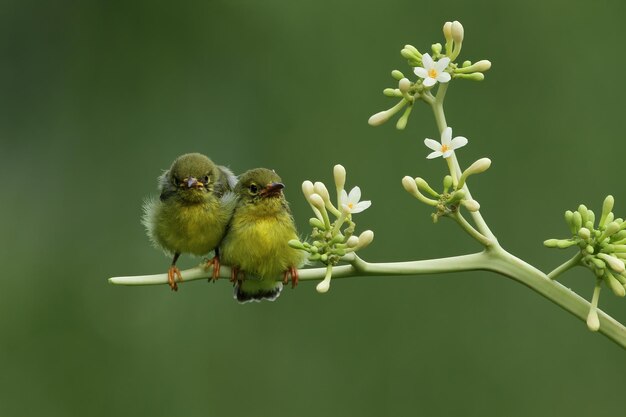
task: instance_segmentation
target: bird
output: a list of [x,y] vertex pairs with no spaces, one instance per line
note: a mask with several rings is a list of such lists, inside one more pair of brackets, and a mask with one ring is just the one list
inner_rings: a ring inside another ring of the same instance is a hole
[[228,168],[214,164],[212,160],[200,153],[187,153],[176,158],[169,169],[158,178],[159,198],[150,198],[144,202],[142,222],[152,243],[173,258],[168,271],[168,282],[171,290],[178,291],[177,281],[182,281],[182,275],[175,263],[183,252],[201,256],[215,250],[215,256],[207,262],[207,268],[212,265],[213,269],[211,280],[215,281],[219,275],[219,253],[217,248],[224,235],[234,209],[236,200],[233,190],[237,180],[235,176]]
[[[231,267],[231,280],[235,287],[234,298],[241,303],[252,301],[275,300],[283,289],[283,283],[287,284],[291,278],[292,288],[298,284],[298,268],[304,264],[305,252],[288,246],[289,240],[298,239],[296,228],[288,204],[283,193],[284,185],[278,175],[272,170],[264,168],[257,168],[248,171],[241,175],[234,190],[237,199],[237,203],[226,234],[220,246],[221,262]],[[284,280],[275,280],[282,274]]]

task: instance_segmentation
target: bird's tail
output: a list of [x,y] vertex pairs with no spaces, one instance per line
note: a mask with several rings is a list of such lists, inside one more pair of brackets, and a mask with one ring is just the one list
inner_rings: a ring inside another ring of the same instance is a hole
[[283,284],[279,281],[250,279],[246,279],[242,281],[239,281],[235,284],[233,297],[240,303],[255,302],[259,302],[263,300],[273,301],[278,298],[283,288]]

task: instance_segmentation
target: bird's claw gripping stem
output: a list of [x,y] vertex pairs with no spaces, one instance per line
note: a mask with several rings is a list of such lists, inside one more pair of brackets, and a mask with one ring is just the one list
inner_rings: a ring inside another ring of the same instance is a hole
[[176,282],[177,280],[181,282],[183,282],[182,276],[180,270],[175,265],[171,265],[168,271],[168,283],[172,291],[176,291],[178,290],[178,286]]
[[212,259],[206,261],[205,269],[207,270],[212,267],[212,274],[210,279],[208,279],[212,282],[216,282],[219,277],[220,269],[220,265],[219,256],[215,255]]
[[293,267],[290,267],[289,269],[284,272],[283,279],[283,284],[288,284],[289,280],[289,275],[291,278],[292,288],[295,288],[298,284],[298,272],[297,268]]

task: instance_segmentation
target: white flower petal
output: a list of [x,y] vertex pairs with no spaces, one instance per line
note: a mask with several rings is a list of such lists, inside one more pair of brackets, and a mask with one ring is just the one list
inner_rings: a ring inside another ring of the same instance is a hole
[[453,152],[453,150],[449,150],[445,152],[444,152],[442,156],[444,157],[442,158],[447,158],[451,156]]
[[435,79],[430,77],[426,77],[423,82],[423,84],[425,87],[429,87],[433,86],[436,82],[436,80]]
[[355,213],[359,213],[365,210],[371,206],[371,201],[364,201],[360,202],[352,209],[352,213],[355,214]]
[[445,72],[440,72],[437,77],[437,81],[444,83],[449,82],[451,78],[451,76],[449,73]]
[[441,144],[446,145],[450,145],[451,140],[452,136],[452,130],[450,127],[446,127],[448,128],[445,128],[441,135]]
[[418,77],[422,78],[426,78],[428,77],[428,73],[427,70],[421,67],[416,67],[414,68],[414,72]]
[[465,137],[459,136],[457,137],[455,137],[451,142],[451,148],[453,149],[457,149],[464,146],[468,143],[468,141]]
[[422,61],[423,67],[427,70],[431,69],[433,68],[435,64],[433,60],[429,54],[427,53],[425,53],[422,57]]
[[424,144],[429,148],[435,151],[440,151],[441,149],[441,143],[438,142],[432,139],[427,138],[424,140]]
[[441,59],[434,64],[434,67],[439,73],[444,71],[446,69],[450,62],[450,58],[446,57],[445,57]]
[[341,191],[341,195],[339,203],[341,205],[347,204],[348,200],[348,195],[345,189]]
[[435,151],[431,153],[427,156],[427,159],[432,159],[437,157],[442,156],[442,152],[440,151]]
[[342,204],[341,207],[343,212],[349,214],[351,213],[351,209],[346,204]]
[[360,187],[356,186],[350,191],[348,198],[348,202],[353,204],[357,204],[359,201],[361,197],[361,192]]

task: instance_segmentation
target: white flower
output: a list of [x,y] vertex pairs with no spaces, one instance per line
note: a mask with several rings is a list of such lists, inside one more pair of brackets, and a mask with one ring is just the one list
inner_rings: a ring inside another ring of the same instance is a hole
[[428,160],[436,157],[443,156],[443,158],[447,158],[451,156],[454,150],[466,145],[468,141],[465,137],[459,136],[452,139],[452,129],[448,126],[443,132],[441,136],[441,143],[429,138],[425,139],[424,142],[426,146],[434,151],[427,156]]
[[436,62],[435,63],[429,54],[425,53],[422,57],[422,61],[423,67],[415,67],[414,71],[417,76],[424,79],[423,84],[426,87],[432,87],[437,81],[444,83],[450,81],[451,75],[444,71],[450,62],[450,58],[445,57]]
[[372,201],[360,201],[361,195],[361,189],[357,186],[351,190],[349,194],[344,190],[342,190],[340,204],[345,213],[349,214],[353,214],[361,212],[370,207]]

